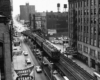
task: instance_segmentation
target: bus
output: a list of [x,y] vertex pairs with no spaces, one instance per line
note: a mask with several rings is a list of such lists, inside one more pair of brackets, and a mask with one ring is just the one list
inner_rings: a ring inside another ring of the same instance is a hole
[[95,80],[100,80],[100,74],[97,72],[93,72],[93,73]]

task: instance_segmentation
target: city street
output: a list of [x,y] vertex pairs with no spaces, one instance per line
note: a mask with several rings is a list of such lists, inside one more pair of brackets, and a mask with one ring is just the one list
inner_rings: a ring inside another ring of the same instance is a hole
[[[29,56],[32,62],[35,66],[38,66],[39,65],[36,59],[30,49],[29,46],[23,43],[22,44],[22,50],[23,50],[29,53]],[[43,72],[41,73],[37,73],[35,69],[35,80],[48,80],[48,79]]]

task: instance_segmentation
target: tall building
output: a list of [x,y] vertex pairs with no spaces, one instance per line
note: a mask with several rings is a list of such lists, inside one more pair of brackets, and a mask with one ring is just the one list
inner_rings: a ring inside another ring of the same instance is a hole
[[92,68],[100,72],[100,22],[99,24],[100,20],[100,16],[99,18],[100,14],[98,13],[100,13],[100,9],[99,4],[100,6],[100,0],[69,0],[69,6],[68,21],[68,26],[69,36],[71,40],[71,43],[69,44],[73,45],[75,42],[75,46],[77,46],[77,50],[78,50],[77,56],[74,56],[79,59],[87,65]]
[[12,7],[11,3],[12,5],[12,0],[0,0],[0,15],[1,13],[9,19],[11,18],[11,13]]
[[12,63],[11,65],[12,56],[10,55],[12,55],[11,51],[12,53],[11,46],[10,33],[11,31],[10,30],[12,25],[9,25],[9,23],[12,19],[11,10],[12,12],[12,7],[11,3],[12,5],[12,0],[0,0],[0,80],[12,80]]
[[26,3],[26,5],[20,5],[20,19],[22,20],[29,21],[29,16],[30,14],[34,14],[35,12],[35,6],[33,5],[29,5],[29,3]]

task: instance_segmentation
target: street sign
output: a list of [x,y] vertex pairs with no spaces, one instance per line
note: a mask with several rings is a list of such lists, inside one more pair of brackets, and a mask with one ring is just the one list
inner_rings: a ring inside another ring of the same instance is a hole
[[35,67],[33,66],[30,67],[26,69],[20,70],[15,70],[15,72],[16,72],[18,76],[29,75],[31,74],[29,73],[31,73],[33,68]]
[[17,80],[33,80],[33,76],[20,76],[15,79]]

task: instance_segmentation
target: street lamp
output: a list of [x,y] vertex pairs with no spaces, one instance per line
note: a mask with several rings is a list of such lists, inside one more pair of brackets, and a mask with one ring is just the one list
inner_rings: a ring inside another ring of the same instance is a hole
[[51,80],[52,80],[53,76],[53,64],[55,63],[50,63],[51,65]]

